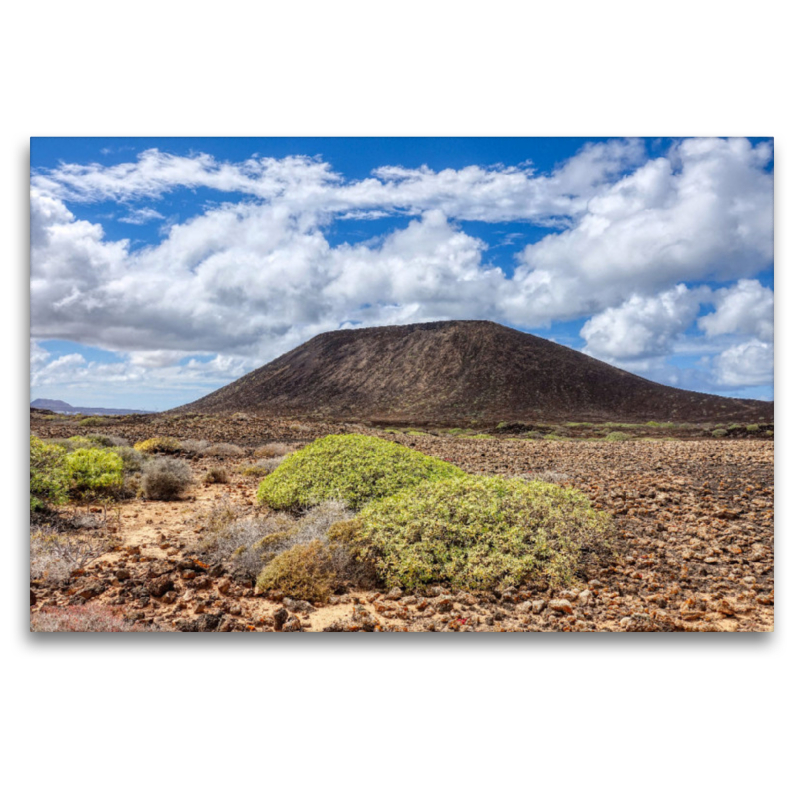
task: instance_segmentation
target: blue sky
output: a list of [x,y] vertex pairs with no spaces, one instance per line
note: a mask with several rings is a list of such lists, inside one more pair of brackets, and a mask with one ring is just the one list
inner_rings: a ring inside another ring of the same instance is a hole
[[162,410],[196,399],[326,330],[439,319],[487,318],[554,340],[661,383],[724,395],[773,399],[772,141],[763,139],[387,138],[204,139],[34,138],[31,143],[31,396],[59,398],[71,403]]

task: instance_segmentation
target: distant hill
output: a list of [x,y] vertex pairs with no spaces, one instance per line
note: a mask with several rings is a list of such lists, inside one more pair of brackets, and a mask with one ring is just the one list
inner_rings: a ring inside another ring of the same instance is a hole
[[641,378],[564,346],[492,322],[456,321],[344,330],[322,334],[223,388],[174,411],[211,412],[256,411],[278,415],[291,415],[342,420],[452,424],[478,419],[481,423],[505,421],[737,421],[742,422],[773,421],[774,405],[770,402],[733,399],[672,388]]
[[32,409],[48,410],[62,414],[105,415],[114,415],[145,414],[150,412],[139,410],[84,407],[75,407],[63,401],[47,399],[36,399],[29,404]]

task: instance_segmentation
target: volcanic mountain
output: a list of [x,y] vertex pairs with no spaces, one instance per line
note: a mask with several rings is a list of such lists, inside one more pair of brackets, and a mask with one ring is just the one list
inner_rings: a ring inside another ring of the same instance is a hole
[[548,340],[487,321],[451,321],[336,331],[322,334],[232,383],[175,411],[208,413],[240,411],[347,421],[377,421],[385,423],[456,424],[477,420],[482,424],[503,421],[623,421],[752,422],[773,420],[773,402],[731,399],[668,387],[645,379]]

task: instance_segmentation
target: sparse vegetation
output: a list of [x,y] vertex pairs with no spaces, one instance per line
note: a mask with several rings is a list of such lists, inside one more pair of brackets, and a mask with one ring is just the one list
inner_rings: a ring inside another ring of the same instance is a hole
[[89,434],[86,438],[92,443],[97,446],[110,448],[128,446],[129,444],[128,440],[118,436],[94,433],[95,434]]
[[66,534],[51,526],[35,526],[30,529],[30,578],[35,580],[53,583],[67,580],[75,570],[81,569],[90,561],[105,553],[110,547],[110,539],[93,533],[89,535]]
[[761,427],[757,424],[751,424],[746,426],[746,431],[749,433],[758,433]]
[[192,482],[191,469],[185,461],[178,459],[164,456],[154,458],[146,463],[143,468],[142,489],[145,497],[149,500],[172,500],[181,498],[188,489]]
[[614,442],[629,441],[632,437],[628,434],[621,431],[612,431],[605,436],[605,440]]
[[728,435],[727,429],[723,428],[717,428],[711,431],[711,435],[716,438],[720,438],[724,437]]
[[52,608],[44,609],[31,616],[30,628],[31,632],[57,633],[62,632],[97,632],[101,633],[118,632],[128,633],[159,630],[153,626],[146,628],[140,624],[128,622],[120,615],[113,612],[108,608],[97,603],[81,606],[72,606],[64,608]]
[[283,462],[284,457],[277,457],[262,459],[255,463],[242,466],[238,471],[243,475],[247,477],[265,477],[270,474]]
[[429,457],[396,443],[373,437],[356,434],[327,436],[288,456],[280,466],[260,484],[257,495],[259,502],[276,509],[294,510],[315,505],[327,499],[341,499],[352,508],[359,508],[371,500],[384,497],[428,480],[436,480],[463,474],[461,470],[449,463]]
[[[331,540],[346,545],[356,560],[373,565],[385,585],[412,591],[431,583],[444,583],[456,589],[485,590],[515,586],[534,580],[546,580],[551,586],[570,584],[587,554],[607,548],[612,525],[607,515],[593,509],[584,494],[551,484],[463,475],[455,478],[426,483],[367,505],[355,519],[334,525],[328,534]],[[305,564],[305,557],[292,564],[298,570]]]
[[201,453],[205,456],[210,456],[228,458],[240,457],[244,455],[244,449],[236,445],[228,443],[217,443],[209,446]]

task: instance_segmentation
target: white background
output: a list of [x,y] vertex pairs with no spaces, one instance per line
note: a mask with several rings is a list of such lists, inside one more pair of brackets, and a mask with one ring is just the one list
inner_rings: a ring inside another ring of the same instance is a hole
[[[3,568],[5,785],[14,797],[218,797],[234,795],[289,797],[500,797],[510,795],[606,798],[788,797],[797,781],[789,766],[797,748],[797,526],[791,516],[797,422],[794,417],[798,164],[796,27],[778,2],[577,2],[543,5],[504,2],[302,3],[42,2],[6,7],[1,34],[2,86],[3,322],[10,375],[3,390],[8,451],[3,464],[9,519]],[[24,463],[27,421],[28,259],[28,138],[33,135],[468,135],[775,135],[778,384],[777,633],[766,635],[226,637],[33,637],[27,632]]]

